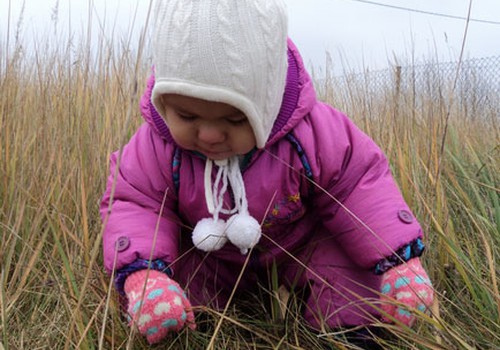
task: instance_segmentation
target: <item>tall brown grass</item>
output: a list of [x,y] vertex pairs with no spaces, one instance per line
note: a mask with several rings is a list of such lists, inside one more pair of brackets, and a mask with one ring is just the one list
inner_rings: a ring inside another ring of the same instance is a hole
[[[26,51],[21,41],[0,53],[0,335],[0,349],[131,349],[148,348],[143,339],[133,335],[120,317],[117,300],[101,262],[101,228],[98,205],[108,174],[107,163],[110,152],[121,147],[142,121],[138,109],[138,98],[149,69],[147,61],[140,54],[145,46],[132,49],[127,45],[109,45],[104,37],[95,51],[83,40],[80,45],[71,40],[54,42],[49,38]],[[439,304],[434,306],[432,318],[422,315],[415,330],[385,326],[388,337],[381,341],[387,349],[500,349],[500,295],[498,286],[500,274],[499,131],[496,104],[474,105],[474,113],[452,89],[454,77],[439,77],[432,90],[420,87],[405,92],[390,86],[375,92],[346,76],[342,88],[332,76],[317,81],[320,97],[348,113],[386,151],[403,194],[425,228],[428,246],[424,260],[436,288]],[[278,349],[349,348],[338,335],[328,334],[318,337],[301,322],[293,297],[282,315],[277,296],[279,287],[272,280],[252,302],[252,311],[232,306],[225,314],[206,309],[207,318],[198,320],[204,332],[181,332],[163,346],[172,349],[201,349],[211,344],[216,349]]]

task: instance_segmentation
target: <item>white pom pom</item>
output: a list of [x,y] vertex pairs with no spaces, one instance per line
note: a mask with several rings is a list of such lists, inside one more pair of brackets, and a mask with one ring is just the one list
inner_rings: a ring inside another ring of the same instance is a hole
[[248,250],[256,245],[260,239],[261,235],[261,229],[259,224],[254,218],[247,214],[235,214],[228,220],[226,230],[227,237],[233,244],[239,248],[242,254],[246,254]]
[[204,218],[198,222],[192,233],[192,240],[195,246],[199,249],[207,252],[221,249],[227,241],[225,230],[226,225],[224,220],[219,219],[216,221],[212,218]]

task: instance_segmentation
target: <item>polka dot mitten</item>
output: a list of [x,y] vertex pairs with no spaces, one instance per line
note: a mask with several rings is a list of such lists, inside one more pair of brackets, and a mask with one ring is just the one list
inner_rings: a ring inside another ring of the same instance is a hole
[[394,321],[392,318],[410,327],[414,324],[416,318],[411,310],[414,309],[424,312],[431,306],[434,296],[434,292],[429,278],[421,263],[419,258],[413,258],[406,263],[392,268],[382,275],[381,289],[382,295],[381,299],[382,303],[381,309],[389,316],[383,315],[382,321],[389,323]]
[[191,305],[184,292],[177,282],[171,279],[164,273],[153,270],[140,270],[127,277],[124,288],[128,301],[128,310],[130,325],[135,324],[141,334],[145,336],[150,344],[158,343],[164,339],[169,332],[178,332],[185,326],[195,330],[194,316]]

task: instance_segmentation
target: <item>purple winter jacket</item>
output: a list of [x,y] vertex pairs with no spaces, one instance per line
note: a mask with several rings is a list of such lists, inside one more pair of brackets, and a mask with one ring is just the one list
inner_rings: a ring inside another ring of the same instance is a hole
[[[391,255],[398,249],[422,236],[421,228],[403,199],[391,175],[387,160],[377,145],[354,125],[344,114],[317,100],[312,83],[295,46],[289,41],[289,69],[283,104],[265,148],[256,150],[247,156],[247,163],[242,170],[250,214],[262,224],[263,236],[258,245],[266,252],[258,258],[264,261],[281,257],[284,249],[291,251],[307,243],[315,230],[323,230],[332,234],[340,246],[361,269],[371,269],[382,259]],[[165,124],[154,109],[150,100],[155,78],[151,77],[141,102],[141,112],[146,121],[124,148],[116,181],[111,213],[107,219],[103,238],[105,267],[109,271],[122,268],[138,259],[160,259],[172,263],[179,255],[180,234],[191,234],[180,228],[193,228],[200,219],[211,216],[206,208],[204,182],[205,158],[192,152],[179,149],[173,141]],[[245,258],[234,245],[226,244],[221,250],[212,252],[219,260],[242,263]],[[101,214],[104,221],[108,208],[118,156],[116,152],[111,155],[111,170],[101,207]],[[153,255],[151,251],[155,231],[158,231]],[[287,134],[291,134],[301,150],[291,141]],[[231,204],[229,190],[224,201]]]

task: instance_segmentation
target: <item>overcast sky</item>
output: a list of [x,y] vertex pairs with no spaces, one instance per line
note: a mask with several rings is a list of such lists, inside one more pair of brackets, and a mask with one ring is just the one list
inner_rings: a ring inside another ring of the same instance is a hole
[[[453,61],[458,58],[464,37],[466,21],[442,16],[422,13],[428,12],[455,17],[467,17],[470,0],[375,0],[371,1],[355,0],[286,0],[288,6],[290,35],[299,47],[306,62],[315,66],[324,66],[326,50],[331,54],[335,68],[342,68],[342,61],[352,69],[363,67],[373,69],[383,68],[396,57],[402,63],[409,62],[412,55],[418,61],[434,60]],[[54,10],[58,4],[58,28],[68,28],[68,19],[71,12],[71,28],[74,33],[82,33],[87,21],[89,4],[93,4],[93,29],[98,32],[98,18],[110,29],[116,22],[116,33],[139,33],[144,25],[149,2],[145,0],[59,0],[25,0],[22,37],[27,40],[53,31],[54,23],[53,18]],[[500,0],[472,0],[471,18],[475,20],[470,22],[465,44],[466,57],[500,56]],[[23,0],[0,0],[0,50],[4,50],[6,41],[9,3],[11,7],[11,43],[13,29],[18,20]],[[388,7],[403,7],[416,10],[410,11]],[[135,25],[131,25],[136,14]],[[488,21],[497,23],[485,23],[479,21]],[[372,3],[390,5],[381,6]]]

